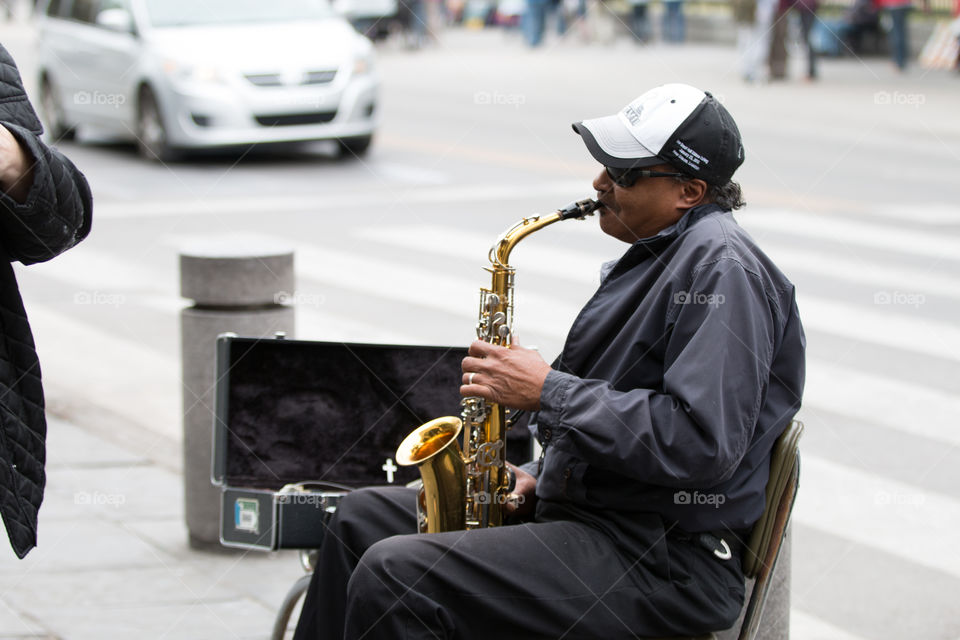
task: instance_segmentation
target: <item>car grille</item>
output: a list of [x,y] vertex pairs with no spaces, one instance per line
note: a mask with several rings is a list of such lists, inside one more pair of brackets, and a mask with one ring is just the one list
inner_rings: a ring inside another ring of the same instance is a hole
[[313,85],[320,84],[327,84],[333,81],[337,72],[336,70],[321,70],[319,71],[308,71],[305,75],[303,82],[303,84]]
[[293,114],[271,115],[262,115],[254,117],[260,126],[270,127],[295,126],[300,125],[319,124],[332,121],[336,115],[336,111],[329,112],[316,112]]
[[245,74],[246,79],[256,86],[263,87],[273,87],[282,86],[282,80],[280,74]]
[[260,87],[280,87],[288,84],[311,85],[317,85],[328,84],[332,82],[336,76],[338,70],[334,69],[332,70],[314,70],[306,71],[297,82],[286,83],[284,77],[279,73],[245,74],[245,78],[254,85]]

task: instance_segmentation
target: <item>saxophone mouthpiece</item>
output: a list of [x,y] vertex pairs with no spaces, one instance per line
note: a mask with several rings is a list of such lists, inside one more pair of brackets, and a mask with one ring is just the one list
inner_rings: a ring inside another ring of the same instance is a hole
[[591,199],[585,199],[571,203],[559,210],[560,219],[565,220],[573,218],[581,219],[593,214],[598,207],[601,206],[599,202]]

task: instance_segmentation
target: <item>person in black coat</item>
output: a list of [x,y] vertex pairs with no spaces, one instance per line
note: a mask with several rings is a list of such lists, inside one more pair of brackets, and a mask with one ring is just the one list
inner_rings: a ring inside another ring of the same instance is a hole
[[40,369],[34,342],[11,263],[15,260],[27,265],[48,260],[73,246],[87,236],[91,228],[92,197],[87,181],[70,160],[40,140],[42,126],[24,90],[19,72],[11,55],[0,44],[0,511],[12,548],[21,559],[37,544],[37,518],[45,483],[45,442],[46,426]]

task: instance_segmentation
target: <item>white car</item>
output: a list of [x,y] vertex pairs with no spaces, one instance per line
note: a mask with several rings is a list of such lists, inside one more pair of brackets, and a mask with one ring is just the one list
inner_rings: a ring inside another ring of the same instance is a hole
[[333,11],[326,0],[46,0],[38,18],[38,51],[41,112],[53,138],[69,137],[78,125],[91,125],[135,140],[143,157],[168,160],[189,149],[228,147],[261,143],[336,140],[345,152],[361,155],[369,148],[376,124],[378,87],[372,43]]

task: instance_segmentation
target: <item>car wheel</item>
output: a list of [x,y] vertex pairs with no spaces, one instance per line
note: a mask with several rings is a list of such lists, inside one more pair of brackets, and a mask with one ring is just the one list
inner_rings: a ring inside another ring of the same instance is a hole
[[151,89],[145,87],[140,91],[137,118],[137,149],[140,156],[151,161],[167,162],[177,159],[179,154],[170,146],[164,121],[157,101]]
[[338,139],[338,143],[341,151],[340,152],[341,157],[349,155],[360,157],[364,156],[367,152],[372,142],[373,135],[367,135],[365,136],[360,136]]
[[48,78],[44,78],[41,85],[40,106],[43,119],[46,125],[47,131],[54,142],[65,140],[72,140],[75,136],[75,130],[65,124],[64,117],[51,82]]

